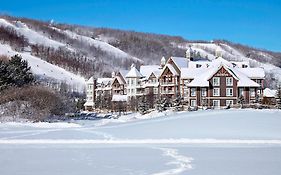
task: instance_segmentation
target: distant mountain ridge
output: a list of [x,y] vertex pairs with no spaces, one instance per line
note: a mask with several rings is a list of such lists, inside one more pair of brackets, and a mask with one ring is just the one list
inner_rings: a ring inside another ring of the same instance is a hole
[[266,72],[266,86],[275,88],[276,84],[281,82],[281,53],[257,49],[223,40],[205,41],[190,41],[177,36],[171,36],[119,30],[104,28],[95,28],[76,25],[58,24],[52,22],[45,22],[31,19],[6,16],[0,16],[0,55],[6,55],[19,54],[30,63],[33,71],[44,81],[63,81],[73,86],[74,90],[82,91],[85,80],[91,76],[100,77],[100,76],[109,77],[113,70],[124,69],[128,69],[132,63],[139,64],[160,64],[161,57],[179,56],[184,57],[186,49],[191,46],[201,57],[211,60],[215,58],[215,51],[218,46],[223,50],[223,57],[228,60],[248,61],[253,66],[263,67]]

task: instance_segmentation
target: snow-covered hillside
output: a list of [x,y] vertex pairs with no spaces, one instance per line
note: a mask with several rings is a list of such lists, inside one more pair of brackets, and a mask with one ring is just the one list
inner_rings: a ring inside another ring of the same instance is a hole
[[20,21],[14,21],[14,24],[11,23],[4,19],[1,19],[0,17],[0,26],[9,27],[15,30],[20,34],[27,38],[30,44],[38,44],[43,45],[48,47],[52,47],[56,48],[61,47],[66,47],[66,44],[64,44],[48,38],[49,37],[44,36],[42,32],[41,33],[33,30],[29,28],[26,24]]
[[85,88],[85,80],[84,78],[80,76],[70,72],[58,66],[49,63],[37,57],[31,55],[27,52],[23,53],[15,52],[17,51],[12,50],[10,46],[0,44],[0,54],[2,55],[13,56],[17,54],[22,56],[22,58],[28,61],[28,62],[31,67],[32,72],[37,75],[44,79],[48,79],[49,78],[63,82],[64,82],[70,85],[73,89],[73,91],[79,92],[83,92]]

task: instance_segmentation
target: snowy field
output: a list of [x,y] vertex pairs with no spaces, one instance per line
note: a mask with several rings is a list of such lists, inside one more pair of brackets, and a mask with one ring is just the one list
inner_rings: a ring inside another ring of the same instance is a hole
[[281,174],[281,111],[273,110],[216,110],[212,111],[185,112],[177,113],[170,112],[160,113],[154,113],[144,116],[133,114],[122,116],[119,120],[107,119],[96,121],[82,121],[74,123],[0,123],[0,175],[59,175],[63,174],[74,175],[83,174],[108,175],[173,175],[177,174],[206,175],[239,175],[243,174],[250,175],[274,175]]

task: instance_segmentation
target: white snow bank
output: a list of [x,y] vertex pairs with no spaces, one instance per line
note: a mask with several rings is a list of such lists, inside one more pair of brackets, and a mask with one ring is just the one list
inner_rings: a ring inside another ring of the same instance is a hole
[[8,122],[6,123],[0,123],[0,127],[26,127],[43,128],[75,128],[82,127],[78,124],[72,123],[62,123],[64,122],[52,123],[43,122],[33,123],[28,122],[24,123],[12,122]]
[[159,112],[157,111],[153,111],[147,114],[143,115],[139,113],[133,113],[126,115],[122,115],[117,119],[104,119],[95,124],[95,126],[103,126],[116,123],[123,123],[136,121],[141,120],[151,119],[156,118],[162,117],[174,114],[176,113],[170,110],[166,110],[168,111]]

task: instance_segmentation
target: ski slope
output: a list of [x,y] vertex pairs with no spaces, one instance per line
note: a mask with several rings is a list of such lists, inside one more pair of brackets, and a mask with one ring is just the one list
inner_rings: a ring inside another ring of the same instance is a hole
[[51,47],[55,48],[62,47],[66,47],[66,44],[61,43],[57,41],[51,39],[41,33],[40,33],[29,28],[26,24],[19,21],[14,21],[14,24],[11,23],[4,19],[1,19],[0,17],[0,26],[9,27],[13,29],[26,38],[27,38],[29,43],[34,44],[43,45],[47,47]]
[[105,42],[100,40],[94,39],[93,38],[81,35],[78,34],[68,30],[64,31],[57,29],[57,30],[66,34],[71,38],[74,39],[79,40],[83,42],[88,44],[90,46],[94,46],[97,48],[99,48],[104,51],[118,58],[125,58],[130,59],[136,61],[143,62],[141,59],[134,57],[115,47]]
[[0,44],[0,55],[5,55],[10,57],[16,55],[16,54],[21,55],[24,59],[28,61],[29,66],[30,66],[33,73],[43,78],[51,78],[58,81],[62,82],[66,82],[68,84],[72,86],[74,91],[83,92],[85,87],[85,80],[83,77],[70,72],[58,66],[49,63],[37,57],[31,55],[28,52],[22,53],[17,52],[11,49],[11,47],[7,45]]
[[257,175],[280,174],[281,152],[281,110],[215,110],[211,111],[183,112],[178,113],[174,112],[154,113],[142,117],[138,114],[131,114],[116,120],[86,121],[81,121],[73,123],[40,123],[36,124],[24,123],[0,123],[0,159],[1,165],[0,174],[31,174],[51,174],[55,175],[64,174],[76,175],[81,174],[100,174],[105,175],[118,174],[127,175],[131,174],[138,175],[168,175],[189,174],[193,175],[204,174],[214,175],[237,174]]

